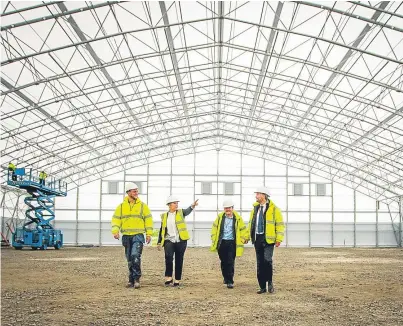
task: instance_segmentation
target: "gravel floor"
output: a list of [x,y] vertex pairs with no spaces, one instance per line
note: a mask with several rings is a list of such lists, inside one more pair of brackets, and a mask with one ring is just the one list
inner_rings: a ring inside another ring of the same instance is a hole
[[104,247],[100,248],[64,248],[60,250],[37,251],[1,249],[1,286],[1,325],[191,325],[314,325],[378,325],[403,325],[403,249],[308,249],[280,248],[275,250],[275,294],[256,295],[255,257],[253,248],[247,248],[243,257],[236,259],[235,289],[227,289],[222,283],[218,256],[205,248],[187,248],[182,288],[164,287],[164,255],[153,247],[145,247],[143,255],[143,275],[140,290],[123,288],[127,281],[123,247]]

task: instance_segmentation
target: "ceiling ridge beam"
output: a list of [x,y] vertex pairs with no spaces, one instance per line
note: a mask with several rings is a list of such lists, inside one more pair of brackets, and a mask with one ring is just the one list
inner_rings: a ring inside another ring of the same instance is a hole
[[221,149],[221,140],[220,136],[221,132],[221,110],[222,110],[221,106],[222,96],[223,98],[222,91],[222,81],[223,59],[223,46],[224,24],[224,15],[223,17],[224,9],[224,1],[217,1],[218,7],[218,45],[217,49],[218,67],[216,67],[218,80],[215,84],[217,90],[216,94],[217,98],[216,123],[217,133],[217,143],[216,145],[217,149]]

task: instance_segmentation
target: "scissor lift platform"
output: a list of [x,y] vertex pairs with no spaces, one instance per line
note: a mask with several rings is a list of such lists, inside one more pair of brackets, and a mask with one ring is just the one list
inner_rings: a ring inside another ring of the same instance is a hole
[[24,169],[17,169],[15,174],[17,175],[16,181],[10,178],[11,173],[8,174],[7,185],[26,190],[29,195],[24,200],[28,208],[25,213],[26,219],[23,226],[16,229],[12,236],[12,245],[15,249],[20,250],[24,247],[31,247],[31,249],[39,249],[46,250],[49,246],[59,250],[63,245],[63,234],[61,230],[54,229],[51,221],[55,219],[54,208],[54,199],[58,196],[67,196],[67,184],[61,180],[51,179],[46,185],[40,182],[40,180],[32,175],[32,168],[27,175]]

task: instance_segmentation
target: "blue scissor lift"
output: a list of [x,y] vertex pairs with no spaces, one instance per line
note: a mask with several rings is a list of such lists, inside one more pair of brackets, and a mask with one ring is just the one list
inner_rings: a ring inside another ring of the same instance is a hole
[[51,178],[47,180],[46,185],[40,183],[39,179],[32,175],[32,168],[26,172],[24,168],[20,168],[15,171],[16,178],[11,178],[11,172],[8,173],[7,184],[21,189],[25,189],[30,196],[26,197],[24,201],[28,208],[25,213],[26,218],[23,227],[17,228],[12,235],[12,245],[15,249],[19,250],[25,247],[44,250],[49,247],[53,247],[59,250],[63,245],[63,235],[61,230],[54,229],[50,222],[55,219],[54,208],[54,200],[56,196],[67,196],[67,183],[57,180]]

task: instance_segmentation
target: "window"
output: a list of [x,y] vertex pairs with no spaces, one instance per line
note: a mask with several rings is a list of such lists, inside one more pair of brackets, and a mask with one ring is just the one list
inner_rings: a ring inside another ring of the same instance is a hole
[[227,195],[233,195],[234,193],[234,183],[230,182],[225,182],[224,185],[224,194]]
[[212,183],[210,182],[202,182],[202,194],[212,194]]
[[118,182],[116,181],[109,181],[108,184],[108,193],[111,194],[118,194]]
[[295,183],[293,186],[293,190],[294,190],[293,192],[294,196],[302,196],[303,194],[303,184]]
[[316,196],[326,196],[326,184],[316,184]]

